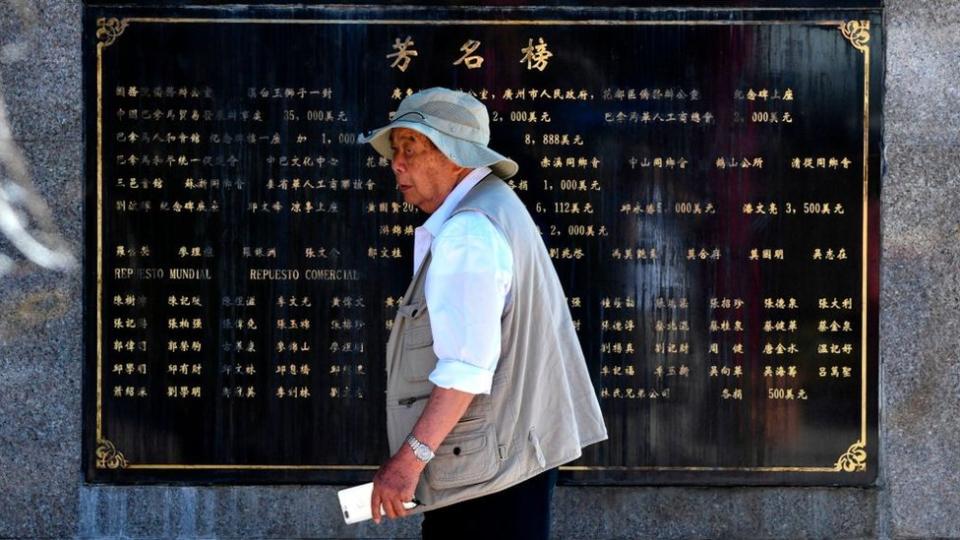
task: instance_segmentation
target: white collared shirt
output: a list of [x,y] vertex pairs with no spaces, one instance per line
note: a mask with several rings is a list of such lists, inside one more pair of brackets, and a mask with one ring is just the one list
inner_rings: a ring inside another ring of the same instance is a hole
[[414,248],[414,274],[419,269],[428,252],[432,252],[432,260],[425,277],[425,294],[438,363],[428,379],[437,386],[477,394],[490,392],[493,376],[501,351],[501,317],[509,296],[513,272],[513,256],[505,236],[483,213],[468,210],[451,217],[451,212],[474,186],[491,172],[486,166],[470,172],[451,192],[436,211],[415,231]]

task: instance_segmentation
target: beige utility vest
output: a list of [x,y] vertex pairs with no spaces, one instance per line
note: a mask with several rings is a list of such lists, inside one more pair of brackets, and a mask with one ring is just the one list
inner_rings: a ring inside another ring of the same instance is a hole
[[[451,215],[470,210],[483,212],[504,234],[513,252],[512,298],[501,317],[501,352],[489,395],[477,394],[466,412],[439,447],[417,485],[416,496],[423,503],[416,511],[429,510],[499,491],[549,469],[580,457],[581,448],[608,438],[599,405],[572,322],[567,302],[550,258],[536,226],[522,202],[501,179],[489,174],[462,199]],[[403,298],[386,348],[388,440],[392,454],[400,448],[424,409],[434,385],[427,379],[437,362],[424,290],[425,276],[432,260],[428,253]]]

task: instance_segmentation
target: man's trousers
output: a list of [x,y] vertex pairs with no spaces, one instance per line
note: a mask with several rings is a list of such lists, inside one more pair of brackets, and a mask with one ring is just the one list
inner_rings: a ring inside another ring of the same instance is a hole
[[558,474],[558,468],[553,468],[505,490],[485,496],[424,513],[422,525],[422,536],[424,540],[441,540],[482,537],[495,540],[522,539],[536,540],[549,538],[551,515],[551,501]]

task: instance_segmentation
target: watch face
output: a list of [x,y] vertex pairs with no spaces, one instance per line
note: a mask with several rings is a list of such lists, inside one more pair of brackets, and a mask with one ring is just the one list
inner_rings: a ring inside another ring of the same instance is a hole
[[413,451],[416,458],[423,462],[428,462],[433,456],[432,451],[424,444],[411,435],[407,440],[408,444]]

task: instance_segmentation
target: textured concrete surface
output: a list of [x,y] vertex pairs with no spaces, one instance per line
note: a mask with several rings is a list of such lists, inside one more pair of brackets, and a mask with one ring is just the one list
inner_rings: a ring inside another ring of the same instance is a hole
[[[0,279],[0,538],[61,538],[74,536],[77,532],[80,473],[80,396],[82,319],[80,273],[65,275],[35,272]],[[28,34],[34,46],[25,60],[0,67],[0,80],[4,88],[17,139],[29,140],[24,151],[39,189],[51,207],[58,225],[78,254],[82,241],[82,153],[80,122],[81,110],[79,50],[80,8],[77,2],[40,2],[35,10],[38,26]],[[21,32],[11,15],[9,2],[0,2],[0,46],[7,44],[12,31]],[[0,242],[0,252],[10,252],[6,245]]]
[[80,500],[80,516],[78,535],[83,538],[120,537],[285,538],[419,538],[419,519],[412,519],[374,525],[370,523],[347,527],[343,522],[336,504],[335,488],[318,486],[289,487],[262,487],[187,487],[183,488],[149,487],[124,488],[120,487],[100,487],[84,488]]
[[873,538],[879,536],[876,523],[878,490],[814,488],[645,488],[576,488],[562,488],[555,499],[553,530],[558,538],[750,538]]
[[[960,356],[960,129],[960,4],[954,0],[890,0],[887,9],[887,65],[885,111],[886,175],[883,182],[883,247],[881,269],[881,477],[876,489],[782,488],[560,488],[555,501],[555,533],[559,538],[714,537],[787,538],[960,537]],[[80,469],[82,323],[80,273],[68,275],[33,272],[0,279],[0,538],[140,538],[195,537],[244,538],[417,537],[417,519],[383,526],[344,527],[331,503],[334,487],[108,487],[83,485]],[[37,27],[29,32],[35,46],[24,61],[0,67],[0,78],[9,102],[16,138],[24,143],[35,179],[54,211],[59,226],[80,255],[82,236],[82,153],[80,55],[80,3],[74,0],[36,1]],[[0,2],[0,45],[18,28],[8,2]]]
[[889,514],[881,517],[889,522],[891,534],[901,537],[960,537],[960,520],[955,509],[960,508],[960,408],[960,316],[957,309],[960,302],[960,215],[957,211],[960,192],[960,108],[950,105],[960,101],[960,4],[952,1],[908,1],[890,2],[887,15],[888,57],[885,114],[888,169],[883,186],[883,245],[881,279],[882,428],[884,480],[889,498]]
[[54,141],[70,141],[79,147],[82,139],[81,119],[82,113],[82,101],[79,91],[81,83],[81,69],[79,65],[65,64],[64,60],[77,52],[71,48],[56,49],[53,58],[37,59],[29,69],[23,69],[23,63],[18,63],[16,68],[3,71],[3,83],[6,90],[6,99],[18,112],[13,118],[12,126],[18,140],[31,143]]

